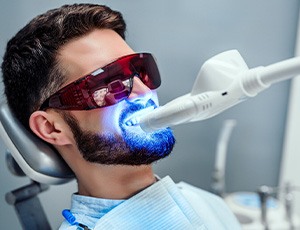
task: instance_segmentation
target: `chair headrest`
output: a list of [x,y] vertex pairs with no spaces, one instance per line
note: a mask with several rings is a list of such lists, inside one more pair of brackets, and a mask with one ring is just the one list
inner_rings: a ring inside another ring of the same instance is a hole
[[74,179],[74,174],[72,171],[59,154],[53,147],[40,139],[25,128],[14,115],[11,111],[6,101],[0,102],[0,135],[9,152],[27,176],[33,180],[45,184],[62,184]]

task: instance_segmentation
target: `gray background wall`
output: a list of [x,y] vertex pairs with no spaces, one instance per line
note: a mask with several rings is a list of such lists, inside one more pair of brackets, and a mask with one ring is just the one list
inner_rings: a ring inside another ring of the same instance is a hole
[[[184,1],[180,0],[135,0],[125,1],[107,0],[96,2],[106,4],[123,13],[128,25],[127,42],[137,51],[150,51],[156,55],[164,82],[159,90],[160,103],[164,104],[172,99],[189,92],[196,76],[203,62],[214,55],[226,50],[233,49],[238,49],[250,67],[270,64],[293,56],[299,8],[299,0],[253,0],[249,1],[231,0],[224,1],[220,0],[201,1],[197,0]],[[155,170],[160,176],[171,175],[175,181],[183,180],[205,189],[210,189],[211,175],[214,162],[217,137],[223,121],[228,118],[237,120],[237,125],[233,132],[229,147],[229,154],[227,160],[226,179],[228,192],[244,190],[253,191],[260,185],[265,184],[273,186],[277,185],[280,165],[290,82],[288,81],[273,86],[255,98],[239,105],[209,120],[175,127],[174,131],[177,138],[177,144],[172,156],[167,159],[155,164]],[[51,8],[59,6],[65,3],[73,3],[79,1],[28,0],[24,1],[12,0],[8,1],[0,0],[0,55],[3,56],[6,43],[12,36],[34,16]],[[1,142],[0,164],[0,221],[2,229],[21,229],[12,207],[6,204],[4,199],[5,193],[29,182],[27,178],[17,178],[8,172],[5,162],[5,147]],[[50,190],[41,195],[41,199],[53,228],[57,228],[62,220],[60,213],[62,209],[69,207],[69,195],[76,190],[76,182],[59,186],[51,186]]]

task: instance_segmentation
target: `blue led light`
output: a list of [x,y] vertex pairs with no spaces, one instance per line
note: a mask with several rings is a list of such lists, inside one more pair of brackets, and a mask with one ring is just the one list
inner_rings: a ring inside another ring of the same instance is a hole
[[134,126],[127,126],[126,122],[128,118],[134,116],[134,114],[144,110],[150,107],[155,108],[157,107],[153,100],[150,99],[145,105],[138,103],[127,102],[129,106],[123,111],[122,111],[119,122],[122,132],[122,136],[127,144],[130,148],[132,152],[147,152],[148,155],[152,157],[157,156],[161,158],[168,155],[172,151],[175,141],[173,134],[170,128],[163,129],[150,133],[145,132],[141,129]]

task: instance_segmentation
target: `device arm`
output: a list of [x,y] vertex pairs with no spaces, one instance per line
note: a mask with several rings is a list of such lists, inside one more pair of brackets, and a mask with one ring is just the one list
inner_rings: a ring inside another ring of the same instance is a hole
[[139,124],[145,132],[151,132],[163,128],[185,123],[207,119],[212,117],[237,104],[251,97],[253,97],[273,84],[293,77],[300,73],[300,58],[293,58],[264,67],[258,67],[251,69],[248,68],[240,54],[235,50],[231,50],[215,56],[204,63],[196,79],[191,93],[182,96],[138,118]]

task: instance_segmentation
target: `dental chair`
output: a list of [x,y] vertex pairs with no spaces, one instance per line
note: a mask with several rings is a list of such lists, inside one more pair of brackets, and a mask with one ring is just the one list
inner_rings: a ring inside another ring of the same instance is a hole
[[0,104],[0,137],[7,148],[6,151],[6,162],[11,173],[17,176],[26,176],[30,178],[31,183],[6,194],[6,202],[14,206],[18,217],[23,229],[31,229],[29,230],[41,229],[46,230],[51,228],[37,195],[40,193],[49,189],[49,185],[60,184],[66,183],[74,179],[74,175],[72,171],[53,147],[44,142],[24,128],[24,126],[15,118],[6,101],[2,101]]

